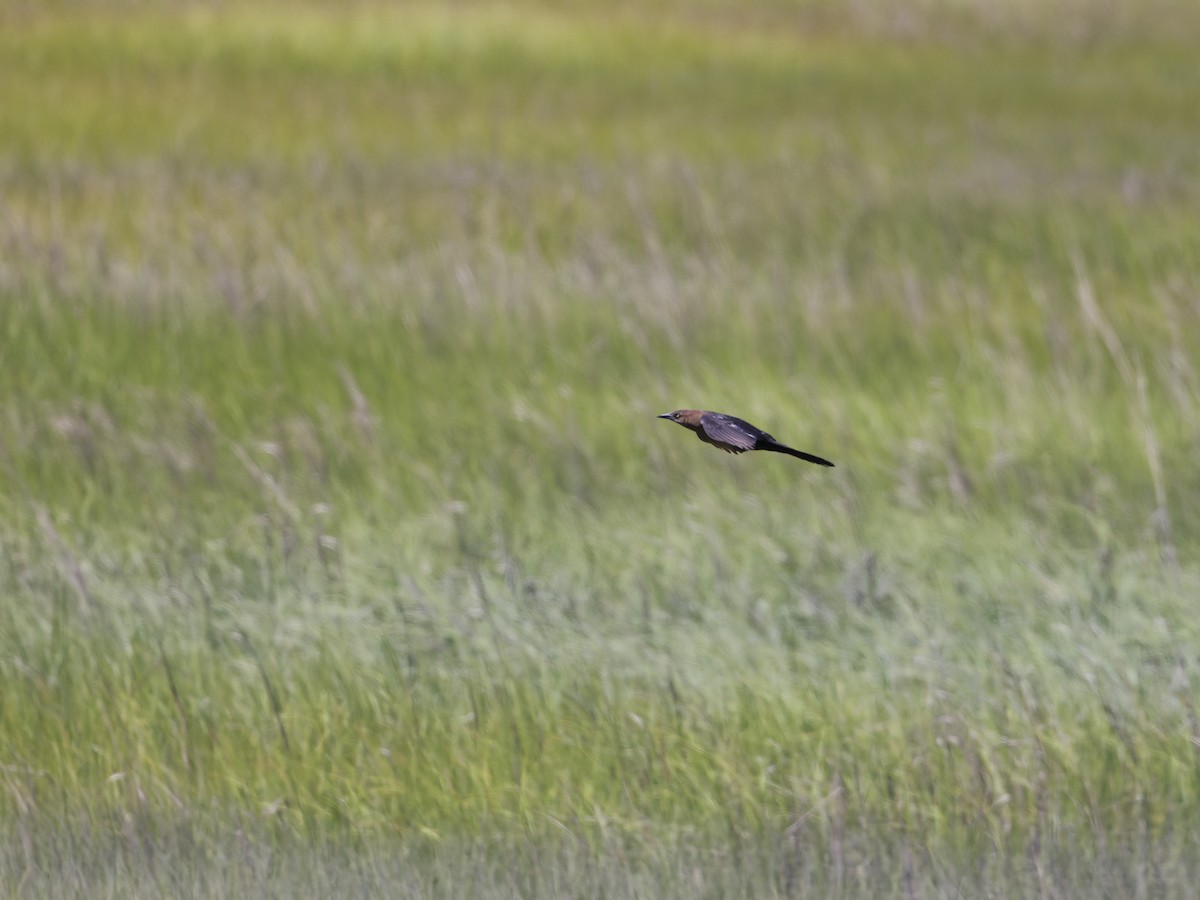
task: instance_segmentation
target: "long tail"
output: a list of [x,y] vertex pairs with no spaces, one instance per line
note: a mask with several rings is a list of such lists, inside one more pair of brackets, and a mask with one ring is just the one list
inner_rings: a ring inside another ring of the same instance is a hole
[[765,450],[782,453],[793,456],[811,463],[832,468],[835,464],[823,458],[786,446],[777,442],[772,443],[765,443],[757,449]]

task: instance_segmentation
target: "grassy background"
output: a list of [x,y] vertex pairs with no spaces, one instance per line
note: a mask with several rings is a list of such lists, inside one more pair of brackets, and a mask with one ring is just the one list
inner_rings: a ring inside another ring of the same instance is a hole
[[[763,3],[751,13],[717,1],[642,8],[641,4],[269,5],[6,4],[0,14],[0,865],[5,890],[38,894],[348,893],[563,896],[1010,892],[1185,894],[1194,877],[1200,639],[1192,608],[1198,580],[1200,265],[1197,16],[1189,4],[895,4]],[[839,465],[825,472],[782,458],[726,458],[652,415],[690,404],[732,411]]]

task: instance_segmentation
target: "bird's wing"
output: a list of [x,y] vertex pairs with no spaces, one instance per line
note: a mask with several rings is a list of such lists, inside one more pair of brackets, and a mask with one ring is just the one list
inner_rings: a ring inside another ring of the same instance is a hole
[[735,417],[717,413],[705,413],[700,418],[700,425],[706,435],[711,441],[741,450],[753,450],[759,438],[763,433],[748,423]]

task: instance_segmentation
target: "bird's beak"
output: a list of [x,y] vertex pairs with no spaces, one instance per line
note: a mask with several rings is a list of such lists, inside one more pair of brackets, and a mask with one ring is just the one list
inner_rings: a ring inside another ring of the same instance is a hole
[[665,419],[669,419],[673,418],[671,413],[666,413],[668,414],[661,414],[655,417]]

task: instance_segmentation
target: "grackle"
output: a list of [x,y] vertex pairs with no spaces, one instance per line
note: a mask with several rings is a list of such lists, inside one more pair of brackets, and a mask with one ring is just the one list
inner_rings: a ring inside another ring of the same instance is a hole
[[787,454],[818,465],[833,467],[833,463],[825,459],[787,446],[779,442],[770,434],[741,419],[726,414],[694,409],[681,409],[657,417],[670,420],[695,432],[700,440],[732,453],[740,453],[752,450],[763,450]]

